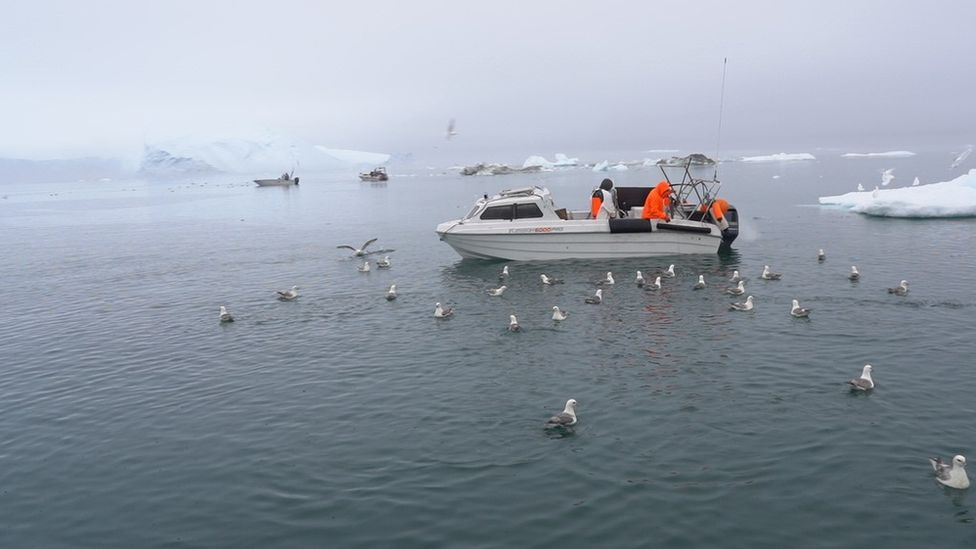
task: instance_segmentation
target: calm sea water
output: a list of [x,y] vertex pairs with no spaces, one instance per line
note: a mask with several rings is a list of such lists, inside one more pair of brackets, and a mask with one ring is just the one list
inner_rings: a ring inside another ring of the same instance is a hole
[[[241,179],[0,185],[0,279],[3,283],[0,337],[0,546],[5,547],[846,547],[972,547],[976,542],[976,495],[937,486],[925,457],[961,453],[976,459],[973,277],[976,222],[875,219],[814,206],[817,196],[877,185],[882,168],[897,167],[895,185],[948,179],[945,152],[895,160],[843,159],[825,152],[817,162],[722,166],[724,193],[740,209],[744,229],[731,255],[600,262],[511,263],[510,288],[501,299],[486,296],[503,264],[463,261],[433,233],[435,223],[462,215],[479,194],[527,184],[545,183],[561,205],[583,208],[602,175],[585,170],[526,176],[479,177],[396,172],[388,185],[374,186],[349,177],[303,175],[301,187],[259,189]],[[375,236],[378,248],[393,248],[393,269],[362,274],[338,244],[358,245]],[[733,269],[741,270],[758,305],[753,313],[732,313],[723,290]],[[580,423],[571,433],[546,433],[541,424],[569,398],[578,399]],[[631,283],[635,270],[653,273],[673,262],[679,275],[658,292],[641,291]],[[852,395],[844,383],[871,362],[878,387],[871,395]],[[582,303],[607,269],[618,278],[600,307]],[[620,186],[657,182],[657,172],[638,170],[611,175]],[[442,322],[431,318],[436,300],[456,307],[456,318]],[[788,316],[793,297],[814,310],[809,322]],[[273,290],[301,286],[297,302],[277,302]],[[764,263],[785,274],[779,283],[757,279]],[[886,294],[903,277],[913,285],[904,299]],[[238,322],[220,326],[216,310],[226,304]],[[572,313],[562,325],[549,320],[556,304]],[[567,280],[562,286],[541,287],[541,272]],[[506,332],[509,313],[525,327],[523,333]],[[864,274],[858,285],[845,279],[852,263]],[[395,303],[383,300],[391,282],[401,291]],[[706,275],[707,290],[691,291],[698,274]]]

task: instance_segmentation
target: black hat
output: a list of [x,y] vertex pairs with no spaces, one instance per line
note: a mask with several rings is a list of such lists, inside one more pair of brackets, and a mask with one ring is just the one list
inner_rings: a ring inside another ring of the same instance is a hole
[[613,186],[613,183],[611,179],[607,178],[606,178],[600,183],[600,188],[604,190],[611,190]]

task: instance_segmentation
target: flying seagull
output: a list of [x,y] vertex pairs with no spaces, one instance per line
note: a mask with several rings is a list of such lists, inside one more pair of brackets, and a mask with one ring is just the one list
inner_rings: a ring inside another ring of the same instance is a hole
[[365,249],[377,240],[377,238],[372,238],[364,243],[361,248],[355,248],[351,246],[347,245],[340,245],[335,248],[340,249],[348,249],[353,251],[355,256],[360,257],[364,256],[368,253]]
[[276,291],[278,300],[283,301],[293,301],[299,297],[298,289],[300,288],[297,286],[293,286],[290,290],[284,291]]
[[219,312],[219,319],[221,323],[225,323],[234,322],[234,318],[227,310],[225,306],[221,305]]
[[951,465],[945,463],[939,458],[928,458],[935,472],[937,481],[942,484],[949,487],[959,489],[965,489],[969,487],[970,482],[965,470],[966,462],[965,456],[957,455],[953,459]]
[[851,391],[860,391],[864,392],[873,389],[875,385],[872,378],[871,373],[873,369],[870,364],[866,364],[863,368],[861,376],[850,380],[848,382],[851,386]]
[[551,417],[544,423],[547,428],[554,427],[567,427],[577,424],[578,420],[575,410],[577,403],[575,399],[569,399],[566,404],[564,410],[558,414]]

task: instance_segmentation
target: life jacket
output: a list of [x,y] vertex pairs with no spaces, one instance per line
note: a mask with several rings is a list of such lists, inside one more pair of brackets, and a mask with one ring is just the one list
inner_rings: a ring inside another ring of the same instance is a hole
[[729,204],[726,200],[719,198],[714,201],[712,207],[712,215],[716,221],[720,221],[724,218],[725,212],[729,209]]
[[596,218],[599,212],[600,208],[602,204],[602,194],[600,189],[593,192],[591,199],[591,214],[592,218]]

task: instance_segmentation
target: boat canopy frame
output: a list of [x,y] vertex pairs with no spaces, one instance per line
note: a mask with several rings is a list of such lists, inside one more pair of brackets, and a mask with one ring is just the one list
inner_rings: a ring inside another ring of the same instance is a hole
[[[677,214],[686,218],[687,212],[683,210],[684,206],[695,204],[705,205],[705,211],[710,211],[721,187],[721,182],[717,176],[717,166],[714,171],[711,179],[696,177],[691,173],[691,163],[690,160],[678,165],[659,165],[665,179],[669,184],[675,197],[671,202],[669,209],[673,218]],[[682,170],[680,182],[671,181],[675,171]],[[670,176],[668,169],[672,170]]]

